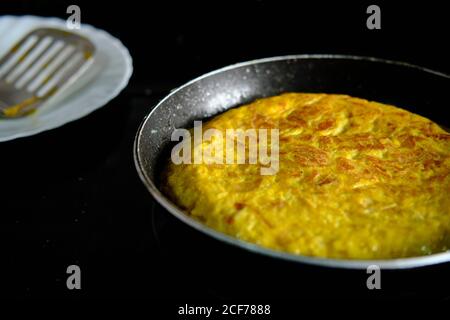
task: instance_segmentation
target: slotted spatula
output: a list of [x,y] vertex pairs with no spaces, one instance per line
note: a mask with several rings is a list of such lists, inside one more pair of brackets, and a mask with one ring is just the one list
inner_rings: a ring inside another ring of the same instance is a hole
[[31,113],[38,109],[43,103],[56,94],[61,92],[77,80],[87,69],[92,62],[95,51],[94,45],[87,39],[79,35],[59,29],[47,28],[40,28],[29,33],[10,49],[0,61],[0,118],[13,118],[22,117]]

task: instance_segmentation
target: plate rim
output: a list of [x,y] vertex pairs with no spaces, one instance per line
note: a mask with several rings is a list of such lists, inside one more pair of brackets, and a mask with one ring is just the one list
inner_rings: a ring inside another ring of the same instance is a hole
[[[124,62],[125,71],[120,80],[111,92],[104,96],[95,103],[93,107],[84,109],[82,112],[70,114],[67,118],[62,117],[52,122],[47,122],[42,125],[18,132],[0,137],[0,143],[22,138],[33,136],[48,131],[53,130],[85,117],[97,110],[105,106],[125,89],[129,82],[133,73],[133,60],[127,47],[118,39],[103,29],[97,28],[92,25],[81,23],[81,30],[85,28],[88,32],[81,34],[88,35],[91,31],[100,34],[109,40],[113,46],[115,46]],[[63,24],[65,20],[55,17],[47,17],[31,15],[23,15],[19,16],[11,15],[0,15],[0,20],[5,19],[22,20],[29,19],[41,22],[44,24],[50,22],[55,22],[59,24]],[[39,113],[38,112],[34,117],[39,118]]]

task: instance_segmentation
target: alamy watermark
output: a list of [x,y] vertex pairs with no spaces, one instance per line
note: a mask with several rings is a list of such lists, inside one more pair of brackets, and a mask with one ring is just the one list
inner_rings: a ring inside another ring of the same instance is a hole
[[81,288],[81,270],[79,266],[77,265],[71,265],[67,267],[66,272],[69,275],[66,281],[66,285],[69,290],[73,290],[75,289],[80,290]]
[[377,265],[369,265],[366,270],[367,274],[371,275],[367,278],[366,285],[369,290],[380,289],[381,289],[381,270],[379,266]]
[[260,175],[273,175],[277,173],[279,169],[279,129],[227,129],[224,131],[212,128],[203,131],[202,125],[202,121],[194,121],[193,138],[190,130],[184,129],[175,129],[171,137],[171,141],[180,141],[172,150],[171,155],[172,162],[175,164],[236,164],[258,164],[261,166],[260,171]]
[[71,5],[67,7],[66,13],[71,15],[67,18],[66,23],[66,27],[70,30],[77,30],[81,28],[81,10],[79,6],[77,5]]
[[379,6],[377,5],[371,5],[367,7],[366,13],[371,15],[367,18],[366,25],[369,30],[381,29],[381,10]]

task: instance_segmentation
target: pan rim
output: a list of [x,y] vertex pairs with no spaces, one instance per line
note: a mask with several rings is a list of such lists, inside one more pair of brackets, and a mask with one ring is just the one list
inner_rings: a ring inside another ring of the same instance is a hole
[[213,229],[189,216],[180,209],[162,193],[145,171],[141,157],[140,146],[144,128],[148,120],[164,102],[183,89],[200,80],[222,72],[246,66],[269,62],[289,60],[312,59],[332,59],[355,60],[389,64],[411,68],[445,78],[450,80],[450,75],[406,62],[397,61],[365,56],[333,54],[301,54],[297,55],[292,55],[278,56],[247,61],[234,64],[220,68],[202,75],[189,81],[173,90],[166,96],[145,116],[138,129],[134,140],[133,153],[135,165],[139,176],[147,189],[155,200],[175,217],[189,226],[215,239],[251,252],[262,255],[291,262],[324,267],[347,269],[357,269],[361,270],[373,265],[377,266],[381,269],[408,269],[429,266],[443,263],[450,262],[450,250],[425,256],[377,260],[359,260],[324,258],[300,255],[296,255],[263,247],[231,236]]

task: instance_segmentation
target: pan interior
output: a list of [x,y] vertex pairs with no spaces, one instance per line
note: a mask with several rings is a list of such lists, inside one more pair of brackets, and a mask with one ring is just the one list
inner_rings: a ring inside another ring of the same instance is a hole
[[435,72],[404,64],[356,57],[310,56],[306,57],[298,56],[262,60],[241,64],[216,71],[194,80],[174,91],[157,106],[144,121],[136,139],[136,153],[138,168],[146,184],[156,197],[160,196],[158,188],[162,165],[168,157],[171,141],[171,134],[175,128],[191,128],[194,120],[203,120],[232,108],[252,101],[256,99],[280,94],[284,92],[301,92],[346,94],[352,96],[394,105],[426,117],[445,127],[450,127],[449,119],[445,115],[448,100],[446,90],[449,84],[449,77]]

